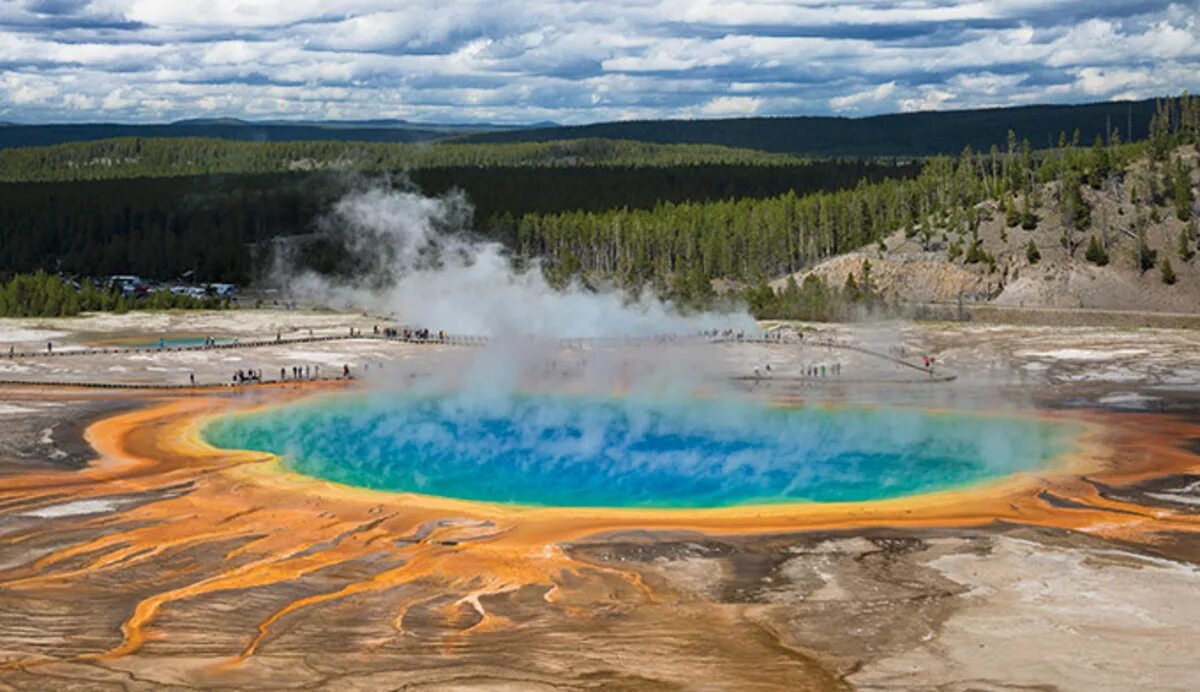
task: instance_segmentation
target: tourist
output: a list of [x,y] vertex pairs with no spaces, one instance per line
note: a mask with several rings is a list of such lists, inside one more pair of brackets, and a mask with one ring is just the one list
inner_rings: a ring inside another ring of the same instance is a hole
[[286,372],[285,368],[281,367],[280,372],[280,381],[286,381]]
[[47,354],[52,353],[53,346],[52,342],[47,342]]
[[343,369],[343,378],[350,379],[351,375],[350,367],[348,364],[344,364]]
[[196,382],[195,381],[195,377],[194,373],[189,373],[189,377],[190,385],[191,387],[195,387]]

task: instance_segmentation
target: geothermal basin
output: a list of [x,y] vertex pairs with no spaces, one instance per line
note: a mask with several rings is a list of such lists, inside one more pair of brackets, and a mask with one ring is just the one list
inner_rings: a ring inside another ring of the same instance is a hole
[[1080,425],[1017,415],[960,413],[907,408],[779,406],[739,399],[601,397],[563,394],[531,394],[482,399],[462,394],[373,393],[327,396],[216,418],[202,430],[206,442],[219,448],[261,451],[278,455],[290,471],[351,486],[483,502],[552,507],[673,508],[698,509],[797,502],[864,502],[957,488],[1018,473],[1045,469],[1074,448]]

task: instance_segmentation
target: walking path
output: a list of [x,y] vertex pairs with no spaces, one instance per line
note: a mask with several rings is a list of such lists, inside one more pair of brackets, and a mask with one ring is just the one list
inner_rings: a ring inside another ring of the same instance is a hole
[[[490,337],[475,335],[446,335],[424,338],[357,333],[347,334],[230,342],[207,345],[72,349],[59,351],[29,351],[0,354],[0,359],[59,358],[75,358],[84,356],[234,350],[342,341],[367,340],[420,345],[485,346],[490,342]],[[777,336],[746,337],[734,334],[698,335],[657,335],[638,337],[560,338],[558,342],[561,348],[585,348],[601,346],[653,346],[673,344],[747,344],[822,347],[854,352],[927,374],[930,382],[947,382],[955,380],[957,376],[950,373],[935,373],[934,369],[887,354],[862,347],[829,339],[819,340]],[[54,380],[39,381],[0,379],[0,385],[151,390],[223,389],[253,386],[289,384],[301,382],[329,382],[348,379],[344,377],[313,377],[296,379],[269,379],[256,381],[195,384],[116,382]],[[822,378],[773,374],[768,376],[735,376],[730,379],[767,381],[834,380],[847,383],[859,381],[842,379],[838,376]]]

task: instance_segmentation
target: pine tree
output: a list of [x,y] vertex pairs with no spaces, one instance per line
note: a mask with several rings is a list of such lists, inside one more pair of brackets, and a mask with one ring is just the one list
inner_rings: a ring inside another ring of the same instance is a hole
[[842,296],[845,301],[850,302],[858,302],[862,296],[859,286],[852,272],[848,272],[843,287]]
[[1172,285],[1176,283],[1177,277],[1171,265],[1169,258],[1163,258],[1160,269],[1162,282],[1168,285]]
[[1146,240],[1144,231],[1140,231],[1138,235],[1137,243],[1135,247],[1135,259],[1141,271],[1144,272],[1152,268],[1157,262],[1157,251],[1151,248],[1148,244]]
[[1026,247],[1026,258],[1029,263],[1035,265],[1040,261],[1041,255],[1033,240],[1030,239]]
[[975,238],[969,246],[964,261],[965,264],[974,264],[987,261],[988,257],[987,253],[983,250],[980,238]]
[[1003,205],[1005,216],[1005,225],[1010,228],[1016,227],[1021,223],[1022,215],[1011,197],[1005,197]]
[[1170,177],[1170,190],[1171,198],[1177,218],[1181,221],[1189,221],[1191,217],[1191,209],[1193,198],[1191,179],[1189,168],[1182,158],[1176,158],[1172,166]]
[[[744,298],[753,316],[760,319],[776,316],[778,312],[778,303],[776,294],[764,280],[760,279],[757,283],[745,291]],[[791,284],[795,283],[794,277],[788,276]]]
[[1085,258],[1090,262],[1099,266],[1105,266],[1110,262],[1109,254],[1101,244],[1095,235],[1091,235],[1089,241],[1087,248],[1085,252]]
[[1091,188],[1099,191],[1112,171],[1112,163],[1108,148],[1104,146],[1101,138],[1098,134],[1091,150],[1088,175],[1088,183]]
[[870,298],[874,293],[874,288],[871,273],[871,264],[869,259],[864,259],[861,265],[859,286],[862,296]]
[[1178,242],[1178,255],[1183,262],[1190,262],[1196,254],[1195,248],[1196,244],[1197,231],[1195,222],[1191,220],[1186,227],[1180,230]]
[[1024,198],[1020,216],[1020,223],[1023,230],[1029,231],[1036,230],[1038,223],[1038,218],[1031,209],[1030,194],[1027,193]]

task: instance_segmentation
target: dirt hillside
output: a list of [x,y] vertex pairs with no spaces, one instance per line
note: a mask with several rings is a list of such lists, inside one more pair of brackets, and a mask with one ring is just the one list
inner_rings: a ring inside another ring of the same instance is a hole
[[[983,250],[994,259],[994,266],[986,260],[968,263],[964,253],[951,260],[951,246],[967,247],[972,241],[972,234],[935,229],[927,244],[915,231],[909,238],[901,230],[877,245],[830,259],[794,276],[799,283],[811,272],[833,286],[842,286],[848,274],[860,275],[864,258],[870,260],[872,283],[883,295],[909,303],[983,302],[1006,306],[1200,313],[1200,254],[1186,261],[1179,255],[1179,235],[1188,224],[1178,219],[1169,202],[1136,201],[1139,190],[1145,190],[1149,180],[1162,174],[1143,160],[1130,167],[1121,180],[1097,190],[1082,185],[1083,196],[1090,208],[1090,224],[1071,234],[1071,248],[1064,247],[1064,219],[1057,203],[1057,183],[1044,184],[1039,190],[1038,225],[1033,231],[1008,226],[1001,206],[992,200],[978,206],[982,219],[977,233]],[[1191,167],[1194,196],[1191,223],[1200,222],[1200,174],[1196,149],[1190,147],[1175,151]],[[1158,261],[1145,272],[1140,268],[1136,251],[1139,227]],[[1105,266],[1086,260],[1085,253],[1092,235],[1105,247],[1109,260]],[[1174,284],[1164,283],[1161,266],[1168,259],[1177,279]],[[1030,261],[1026,252],[1031,239],[1041,256],[1036,263]],[[771,285],[782,289],[788,277],[781,277]]]

